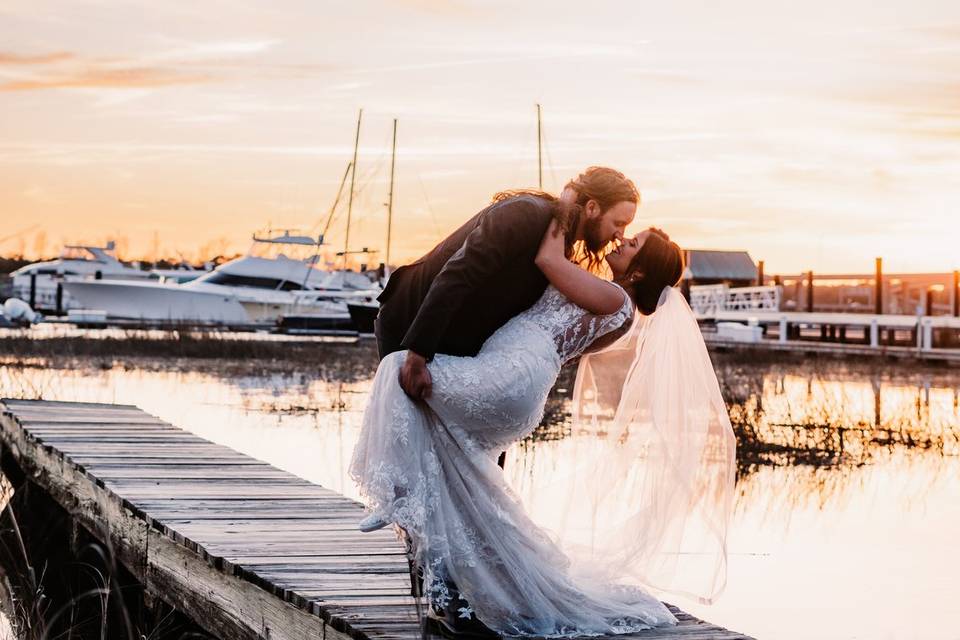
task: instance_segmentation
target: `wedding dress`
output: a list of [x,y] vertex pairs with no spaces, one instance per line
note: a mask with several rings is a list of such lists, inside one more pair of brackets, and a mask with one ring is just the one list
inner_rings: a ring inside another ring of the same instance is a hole
[[[439,354],[427,365],[434,385],[425,406],[411,400],[398,385],[398,374],[407,352],[393,352],[383,359],[377,371],[350,468],[368,509],[402,528],[411,541],[415,563],[424,570],[424,593],[435,606],[467,618],[472,614],[489,627],[504,635],[559,637],[628,633],[678,623],[676,618],[664,604],[640,587],[611,583],[579,571],[574,573],[569,559],[548,532],[531,521],[515,491],[508,485],[497,462],[499,452],[531,433],[541,422],[547,397],[564,363],[582,354],[593,341],[633,320],[634,305],[625,291],[622,307],[613,314],[597,316],[577,306],[550,285],[532,307],[511,319],[489,338],[475,358]],[[462,597],[449,587],[451,580]]]

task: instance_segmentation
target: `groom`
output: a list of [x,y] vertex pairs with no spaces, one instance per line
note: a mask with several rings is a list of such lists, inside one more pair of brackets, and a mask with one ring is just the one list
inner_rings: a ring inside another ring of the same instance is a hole
[[633,221],[640,195],[632,182],[617,170],[592,166],[566,185],[560,199],[535,192],[507,192],[497,195],[494,201],[418,260],[394,271],[379,298],[380,310],[374,326],[380,359],[394,351],[409,350],[400,374],[400,383],[406,393],[415,399],[428,398],[432,382],[426,364],[438,353],[473,357],[493,332],[539,299],[548,281],[533,261],[550,220],[556,216],[566,219],[568,255],[577,243],[583,243],[577,257],[587,266],[598,264],[610,242],[622,240],[625,227]]

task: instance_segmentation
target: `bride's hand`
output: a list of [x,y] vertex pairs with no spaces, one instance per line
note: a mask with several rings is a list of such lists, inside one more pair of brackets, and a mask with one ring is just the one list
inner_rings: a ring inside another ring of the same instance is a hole
[[565,252],[566,247],[565,236],[557,220],[553,219],[547,229],[543,237],[535,260],[538,264],[544,260],[566,259]]

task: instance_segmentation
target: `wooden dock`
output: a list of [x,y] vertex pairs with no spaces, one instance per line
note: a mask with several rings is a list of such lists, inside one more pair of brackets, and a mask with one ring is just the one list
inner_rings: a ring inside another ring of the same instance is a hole
[[[0,443],[31,481],[55,499],[77,523],[112,547],[119,561],[137,578],[147,594],[177,608],[210,633],[221,638],[413,640],[424,636],[411,593],[405,550],[390,529],[364,534],[355,527],[364,514],[361,504],[263,462],[170,425],[130,405],[123,405],[2,399],[0,419]],[[668,605],[681,621],[680,626],[623,636],[643,639],[750,640],[747,636],[715,626]]]

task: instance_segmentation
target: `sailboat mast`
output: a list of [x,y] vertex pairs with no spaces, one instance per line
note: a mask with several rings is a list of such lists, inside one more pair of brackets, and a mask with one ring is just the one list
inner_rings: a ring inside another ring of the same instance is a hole
[[325,238],[328,232],[332,222],[334,214],[342,196],[342,192],[353,166],[352,162],[347,166],[340,182],[336,196],[327,218],[324,228],[320,236],[321,240]]
[[346,265],[349,246],[349,238],[352,213],[352,206],[354,195],[358,148],[362,116],[362,107],[358,115],[352,164],[350,190],[349,192],[347,218],[343,258],[343,268],[346,269]]
[[538,178],[539,190],[543,190],[542,144],[542,127],[541,106],[538,102],[536,105],[537,111],[537,138],[538,160]]
[[385,269],[389,269],[392,225],[393,202],[394,196],[395,163],[396,155],[397,121],[396,117],[393,121],[392,153],[391,158],[390,181],[387,218],[387,231],[385,261]]
[[324,243],[325,238],[330,227],[335,212],[342,195],[342,192],[352,167],[352,163],[348,163],[339,185],[335,199],[328,215],[327,220],[322,233],[318,236],[314,254],[311,260],[310,266],[307,270],[301,288],[306,289],[308,280],[313,271],[313,265],[315,265],[319,256],[320,248]]

